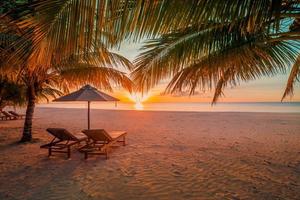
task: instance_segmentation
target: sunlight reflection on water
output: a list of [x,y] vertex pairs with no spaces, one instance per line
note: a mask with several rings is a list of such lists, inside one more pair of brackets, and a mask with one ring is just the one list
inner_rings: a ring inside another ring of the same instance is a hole
[[144,110],[144,107],[142,103],[138,102],[136,102],[134,106],[135,110]]

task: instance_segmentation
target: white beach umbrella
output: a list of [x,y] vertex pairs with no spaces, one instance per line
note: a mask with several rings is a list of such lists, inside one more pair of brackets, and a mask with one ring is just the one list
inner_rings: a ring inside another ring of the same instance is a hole
[[116,102],[120,100],[116,98],[104,93],[89,85],[85,85],[85,86],[78,90],[67,95],[61,97],[54,100],[55,102],[74,101],[87,101],[88,103],[88,129],[90,129],[90,105],[91,101],[112,101]]

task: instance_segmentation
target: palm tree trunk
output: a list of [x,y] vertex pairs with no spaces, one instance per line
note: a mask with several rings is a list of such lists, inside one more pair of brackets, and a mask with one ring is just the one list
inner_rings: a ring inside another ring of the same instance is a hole
[[32,137],[32,123],[35,106],[36,97],[35,93],[34,86],[29,86],[27,89],[27,105],[26,114],[23,131],[23,135],[20,141],[21,142],[26,142],[31,141]]

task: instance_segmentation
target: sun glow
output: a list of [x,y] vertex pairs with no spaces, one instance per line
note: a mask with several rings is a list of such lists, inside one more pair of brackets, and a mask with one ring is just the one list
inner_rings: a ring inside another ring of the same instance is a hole
[[148,99],[149,97],[149,95],[147,94],[135,93],[131,93],[133,94],[130,94],[129,98],[135,103],[134,108],[137,110],[143,110],[144,107],[142,103]]
[[135,110],[143,110],[144,108],[143,104],[140,102],[136,102],[134,106]]

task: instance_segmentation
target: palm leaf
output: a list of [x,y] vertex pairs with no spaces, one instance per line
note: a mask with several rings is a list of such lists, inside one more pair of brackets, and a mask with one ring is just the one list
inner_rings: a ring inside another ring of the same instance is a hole
[[[249,36],[245,37],[241,32],[239,25],[235,26],[229,23],[222,24],[218,23],[212,23],[212,22],[206,25],[196,25],[179,30],[174,33],[166,34],[159,38],[148,41],[142,48],[142,50],[146,50],[137,57],[134,62],[135,66],[136,66],[133,75],[134,79],[139,79],[143,77],[149,77],[149,72],[161,72],[161,74],[168,74],[171,76],[183,68],[183,66],[188,65],[198,59],[206,55],[219,49],[227,48],[232,43],[242,42],[254,39]],[[153,77],[153,84],[157,84],[157,81],[162,77],[155,77],[156,73],[152,73]],[[255,37],[261,37],[261,35],[256,33]]]
[[[74,54],[80,55],[80,52],[84,51],[86,53],[92,50],[93,51],[94,46],[101,47],[103,43],[106,47],[114,45],[117,38],[111,34],[106,34],[110,32],[105,25],[104,27],[106,17],[112,11],[108,8],[113,3],[110,1],[90,0],[86,1],[76,0],[47,0],[43,1],[36,1],[31,6],[34,11],[34,16],[32,13],[26,14],[17,21],[18,27],[25,32],[22,38],[33,43],[31,48],[32,54],[38,54],[43,43],[47,42],[47,56],[50,57],[54,54],[56,55],[56,59],[61,59]],[[14,45],[17,49],[12,57],[25,57],[28,47],[24,46],[24,41],[18,40]],[[55,54],[55,53],[59,50],[59,54]]]
[[[159,0],[155,1],[123,1],[122,8],[118,13],[118,16],[122,16],[118,21],[116,28],[119,32],[119,38],[129,32],[129,35],[133,35],[137,38],[142,38],[152,36],[157,36],[161,34],[166,34],[172,31],[183,28],[192,24],[202,24],[211,21],[222,23],[226,23],[231,22],[234,26],[237,22],[245,34],[256,32],[257,28],[268,24],[269,30],[279,30],[282,16],[290,16],[289,14],[297,12],[297,6],[299,2],[292,0],[271,0],[246,0],[242,1],[238,0],[233,0],[228,3],[227,1],[219,0],[208,1],[196,0],[183,0],[179,1],[169,0]],[[240,19],[245,19],[243,23],[239,23]]]
[[299,81],[300,71],[300,57],[299,55],[291,70],[286,86],[284,93],[282,97],[281,101],[289,95],[293,96],[294,87],[294,83],[297,81]]
[[70,88],[75,87],[82,86],[80,85],[91,83],[99,88],[107,90],[112,91],[113,87],[121,86],[131,92],[132,86],[132,81],[127,77],[125,73],[112,68],[105,67],[101,67],[90,65],[86,63],[79,63],[74,65],[73,64],[68,67],[64,67],[58,70],[60,75],[67,83]]
[[228,84],[234,86],[241,81],[253,80],[263,76],[272,76],[280,72],[285,72],[287,67],[285,66],[290,66],[295,60],[297,53],[297,49],[293,48],[287,41],[274,44],[262,45],[249,44],[229,49],[228,48],[221,52],[217,52],[213,55],[205,57],[201,60],[185,68],[177,73],[172,79],[167,87],[166,92],[173,93],[179,92],[188,89],[190,90],[190,95],[194,93],[196,89],[205,90],[210,90],[215,87],[215,94],[213,99],[213,103],[217,100],[222,93],[223,88]]

